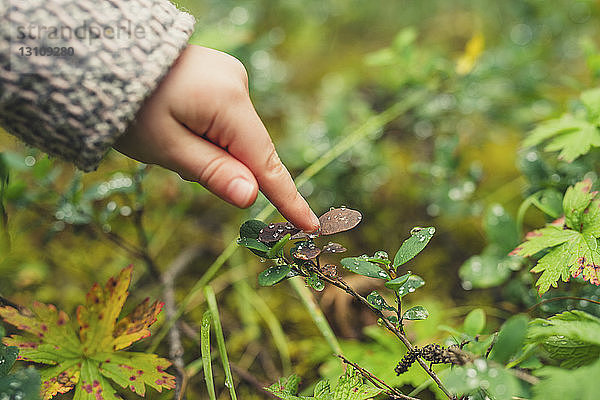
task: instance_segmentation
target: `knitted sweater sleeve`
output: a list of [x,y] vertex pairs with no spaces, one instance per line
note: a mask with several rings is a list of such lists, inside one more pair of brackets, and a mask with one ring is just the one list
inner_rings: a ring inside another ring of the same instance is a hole
[[186,44],[193,30],[194,20],[192,16],[178,10],[167,0],[0,0],[0,8],[4,14],[0,28],[0,124],[6,131],[51,154],[72,162],[85,172],[95,169],[104,155],[131,122],[146,97],[153,91]]

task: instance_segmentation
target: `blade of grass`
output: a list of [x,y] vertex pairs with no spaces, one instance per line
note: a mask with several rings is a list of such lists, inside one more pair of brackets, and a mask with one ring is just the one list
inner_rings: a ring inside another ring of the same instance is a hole
[[308,289],[300,276],[287,280],[299,296],[306,309],[307,309],[312,319],[334,354],[343,354],[341,347],[334,333],[319,306],[315,301],[310,289]]
[[235,391],[235,387],[230,367],[221,324],[216,299],[214,292],[210,286],[205,286],[204,291],[205,295],[214,325],[214,330],[216,335],[217,343],[225,375],[225,386],[228,387],[230,394],[232,400],[238,400]]
[[211,311],[206,311],[203,316],[201,327],[201,351],[204,374],[206,385],[210,400],[216,400],[216,395],[214,385],[212,370],[212,364],[210,346],[210,337],[211,315]]
[[[416,92],[407,94],[404,98],[380,113],[369,118],[354,131],[345,137],[304,170],[295,180],[296,186],[300,187],[318,173],[330,163],[347,151],[373,132],[379,130],[411,108],[423,101],[427,95],[427,90],[417,90]],[[162,325],[159,331],[155,336],[148,351],[153,352],[164,338],[175,322],[187,309],[192,300],[197,296],[238,248],[235,237],[194,285],[180,304],[176,314]],[[275,210],[274,205],[268,204],[255,216],[256,219],[263,220],[269,217]]]
[[287,338],[277,317],[263,299],[250,287],[246,281],[238,281],[235,285],[241,292],[241,293],[256,310],[265,322],[273,338],[273,341],[280,355],[284,374],[286,376],[291,374],[291,362]]

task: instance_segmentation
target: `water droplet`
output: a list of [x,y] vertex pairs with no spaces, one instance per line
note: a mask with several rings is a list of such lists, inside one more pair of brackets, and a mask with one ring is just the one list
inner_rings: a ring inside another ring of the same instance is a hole
[[262,263],[266,262],[266,259],[261,257],[260,260],[261,264]]
[[378,251],[374,254],[374,258],[384,259],[388,259],[389,257],[388,253],[384,251]]
[[270,229],[273,229],[275,226],[276,225],[272,223],[268,225],[269,230]]
[[477,375],[477,371],[476,370],[472,368],[468,368],[466,372],[466,375],[471,378],[473,378]]
[[432,235],[435,233],[435,229],[434,227],[430,227],[429,230],[429,234]]

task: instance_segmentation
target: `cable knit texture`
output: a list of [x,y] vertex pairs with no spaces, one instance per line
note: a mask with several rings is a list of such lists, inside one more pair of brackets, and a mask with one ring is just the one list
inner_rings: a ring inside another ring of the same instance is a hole
[[[132,121],[145,98],[153,91],[186,44],[193,30],[194,20],[192,16],[179,10],[166,0],[0,0],[0,5],[4,14],[0,28],[0,124],[8,131],[33,146],[72,162],[85,172],[95,169],[104,155]],[[28,47],[34,48],[51,47],[72,47],[74,56],[25,56]]]

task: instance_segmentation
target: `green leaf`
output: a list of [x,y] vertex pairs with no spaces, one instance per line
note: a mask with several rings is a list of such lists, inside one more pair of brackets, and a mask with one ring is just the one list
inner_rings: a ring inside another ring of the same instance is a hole
[[558,218],[562,215],[563,211],[563,195],[555,189],[549,188],[538,192],[537,196],[532,197],[533,204],[539,209],[546,214],[553,218]]
[[594,400],[598,399],[598,389],[597,380],[600,375],[600,360],[597,360],[592,364],[571,370],[554,367],[543,367],[533,373],[543,380],[538,384],[533,386],[534,400],[562,400],[566,399],[589,400]]
[[240,238],[258,239],[261,230],[267,226],[264,222],[257,220],[248,220],[241,225],[240,230]]
[[486,288],[498,286],[507,281],[513,271],[518,270],[522,262],[522,258],[507,256],[505,251],[502,250],[494,244],[490,244],[483,250],[481,254],[473,256],[466,260],[459,269],[459,274],[464,288]]
[[408,273],[389,281],[385,282],[385,286],[390,289],[396,291],[406,283],[411,275],[411,273]]
[[425,281],[419,276],[415,275],[411,275],[405,283],[396,290],[396,292],[400,298],[408,294],[413,292],[417,289],[425,285]]
[[216,396],[212,370],[212,362],[210,346],[210,329],[212,317],[211,311],[206,311],[203,315],[201,326],[201,339],[200,343],[201,347],[201,352],[204,375],[207,390],[210,400],[216,400]]
[[298,384],[300,379],[295,375],[281,379],[276,383],[265,389],[283,400],[365,400],[370,399],[382,392],[381,389],[374,388],[365,383],[360,375],[355,372],[353,368],[348,367],[344,375],[340,376],[336,387],[332,391],[331,386],[327,380],[319,381],[315,386],[313,396],[298,396]]
[[393,267],[397,268],[410,260],[423,250],[430,240],[435,232],[435,227],[424,228],[416,227],[411,230],[411,237],[404,241],[394,258]]
[[549,250],[531,271],[542,273],[536,284],[541,295],[552,286],[556,287],[559,279],[566,281],[572,276],[581,276],[592,284],[600,285],[600,256],[597,239],[600,235],[600,199],[596,198],[597,192],[591,192],[591,181],[585,180],[569,188],[563,200],[566,227],[558,226],[562,221],[558,220],[555,224],[549,224],[544,228],[531,232],[525,236],[527,240],[512,251],[512,255],[530,256],[548,248]]
[[546,151],[560,151],[558,158],[571,162],[580,156],[589,152],[592,147],[600,146],[600,131],[595,123],[590,123],[581,117],[570,114],[565,114],[559,118],[550,120],[539,124],[523,142],[524,147],[534,146],[548,140],[548,143],[544,149]]
[[371,304],[375,309],[381,310],[386,309],[391,311],[395,311],[394,307],[389,306],[385,300],[377,291],[373,291],[368,295],[366,299],[370,305]]
[[473,395],[481,391],[487,394],[487,397],[496,400],[510,400],[515,396],[520,396],[522,395],[518,379],[508,370],[496,365],[490,365],[483,359],[476,359],[472,364],[468,364],[464,366],[453,367],[443,380],[450,392],[460,395]]
[[499,333],[489,358],[501,364],[507,363],[511,357],[517,353],[521,349],[527,333],[528,318],[524,315],[515,315],[507,320],[503,325]]
[[485,327],[486,321],[486,316],[484,310],[480,308],[477,308],[469,312],[465,318],[463,325],[464,332],[472,337],[482,333]]
[[13,399],[30,400],[38,400],[40,397],[40,377],[38,372],[30,366],[29,368],[20,370],[13,374],[5,376],[0,376],[0,399],[15,400]]
[[315,290],[320,291],[324,290],[325,286],[325,285],[321,279],[314,273],[311,274],[311,275],[306,278],[306,283]]
[[353,257],[349,258],[345,258],[341,260],[341,264],[347,269],[357,274],[369,277],[381,279],[389,279],[389,276],[382,268],[375,264],[370,262],[364,257]]
[[267,251],[266,258],[270,258],[270,259],[279,257],[279,254],[282,249],[289,240],[291,236],[289,233],[283,237],[271,248]]
[[593,121],[599,122],[600,114],[600,88],[595,88],[584,91],[580,96],[581,101],[587,109],[588,115],[588,120]]
[[573,186],[569,187],[566,192],[563,201],[563,208],[565,215],[565,223],[570,228],[577,231],[581,231],[582,217],[584,212],[588,207],[598,192],[591,192],[592,184],[590,178],[577,183]]
[[276,265],[271,267],[270,267],[260,273],[258,277],[258,282],[260,286],[271,286],[283,280],[291,270],[291,265]]
[[264,254],[266,257],[266,254],[270,249],[267,245],[255,239],[251,238],[240,238],[237,240],[237,244],[246,248],[260,252],[260,254],[256,253],[257,255]]
[[582,311],[574,310],[555,315],[547,319],[536,319],[530,323],[527,339],[528,343],[540,345],[547,351],[550,357],[560,362],[562,367],[569,368],[588,364],[596,359],[600,353],[600,338],[598,334],[600,330],[600,319]]
[[424,320],[428,318],[429,316],[429,312],[422,306],[416,306],[409,309],[403,314],[402,319],[409,320]]
[[19,352],[18,347],[14,346],[6,346],[0,342],[0,377],[8,375],[8,373],[12,367],[17,358]]

